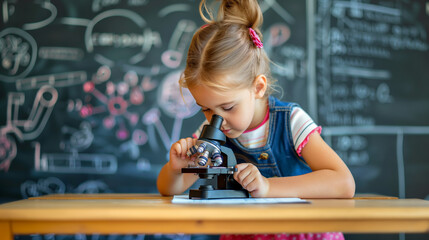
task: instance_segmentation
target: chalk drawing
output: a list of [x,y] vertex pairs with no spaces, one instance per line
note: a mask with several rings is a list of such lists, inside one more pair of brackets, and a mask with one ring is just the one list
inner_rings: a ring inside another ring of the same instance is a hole
[[68,72],[38,76],[34,76],[27,78],[20,79],[16,80],[16,89],[22,91],[27,90],[38,89],[46,85],[49,85],[55,87],[66,87],[80,84],[84,83],[87,79],[87,75],[85,71],[78,71],[74,72]]
[[42,172],[61,173],[70,173],[93,174],[112,174],[116,173],[117,169],[117,159],[114,155],[108,154],[98,153],[94,154],[84,153],[41,153],[39,160],[35,159],[35,162],[39,162],[41,166],[37,166],[37,169]]
[[[120,50],[129,48],[136,49],[135,53],[133,55],[125,54],[120,54],[123,60],[127,59],[130,64],[136,64],[144,59],[146,55],[151,49],[154,46],[160,46],[161,40],[159,33],[154,32],[147,28],[146,27],[146,21],[138,14],[132,11],[124,9],[113,9],[101,13],[92,19],[87,26],[85,33],[85,40],[86,50],[90,53],[95,52],[103,58],[113,61],[117,60],[119,54],[114,54],[117,52],[112,49]],[[119,18],[123,18],[131,23],[126,25],[130,30],[125,34],[119,32],[123,32],[123,29],[117,33],[114,32],[115,29],[111,29],[111,32],[97,32],[97,25],[99,24],[103,25],[118,19]],[[105,48],[109,48],[109,50],[96,50],[97,47],[105,49]],[[133,32],[131,31],[131,26],[135,26]]]
[[112,192],[109,188],[107,184],[100,180],[90,180],[82,183],[73,190],[73,193],[96,194],[97,193],[107,193]]
[[19,140],[28,140],[35,139],[43,130],[52,112],[54,106],[58,98],[58,92],[53,88],[49,86],[43,86],[37,93],[34,102],[33,107],[27,119],[19,119],[19,106],[24,105],[25,97],[23,93],[11,92],[8,95],[6,125],[0,128],[0,135],[5,135],[8,133],[12,133],[16,135]]
[[84,55],[84,51],[78,48],[62,47],[40,47],[39,50],[39,58],[44,59],[56,60],[61,61],[79,61],[83,59]]
[[[48,1],[30,2],[25,2],[25,3],[17,1],[3,1],[2,6],[3,22],[8,23],[10,19],[14,19],[15,15],[19,15],[23,14],[29,18],[22,26],[22,30],[34,30],[42,28],[48,25],[54,21],[57,15],[57,11],[56,7],[52,3]],[[48,12],[48,14],[43,14],[33,15],[25,14],[25,11],[30,9],[35,12],[43,12],[42,8]],[[33,18],[39,18],[43,16],[48,16],[43,19],[30,19]]]
[[275,0],[265,0],[260,3],[261,9],[263,13],[269,9],[273,9],[277,14],[287,22],[291,24],[292,24],[295,22],[295,18],[284,8]]
[[65,193],[66,189],[64,182],[59,179],[55,177],[49,177],[45,179],[40,179],[36,182],[32,180],[24,181],[26,182],[22,183],[20,188],[21,190],[21,194],[23,198],[35,197],[43,195]]
[[13,159],[16,157],[17,151],[17,147],[14,139],[7,135],[0,135],[0,171],[2,170],[7,172]]
[[[83,84],[83,91],[96,98],[101,105],[92,106],[91,98],[87,98],[80,109],[76,109],[84,119],[93,115],[104,113],[108,114],[102,121],[104,128],[111,129],[117,125],[116,135],[118,139],[123,140],[129,139],[130,133],[122,121],[117,122],[116,118],[123,117],[127,119],[129,126],[134,126],[138,123],[139,115],[137,112],[132,112],[128,109],[132,106],[137,106],[143,104],[144,100],[144,89],[139,83],[139,77],[135,71],[129,71],[124,75],[123,80],[117,83],[113,83],[110,78],[111,76],[111,69],[107,66],[101,66],[91,80]],[[96,87],[96,84],[100,84],[106,82],[106,88],[105,93],[100,92]]]
[[186,20],[180,20],[171,36],[170,41],[168,45],[168,49],[163,53],[161,57],[162,61],[167,67],[172,68],[176,68],[180,66],[183,60],[184,56],[186,56],[186,51],[187,47],[192,38],[194,32],[196,28],[196,24],[192,21]]
[[18,28],[6,28],[0,32],[0,52],[1,56],[0,75],[0,81],[12,82],[16,79],[24,77],[32,70],[35,64],[37,56],[37,46],[36,42],[32,36],[26,32]]

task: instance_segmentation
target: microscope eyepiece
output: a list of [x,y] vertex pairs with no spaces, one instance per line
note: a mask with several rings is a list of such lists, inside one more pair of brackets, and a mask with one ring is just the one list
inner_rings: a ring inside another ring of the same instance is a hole
[[220,129],[223,121],[223,119],[220,115],[216,115],[216,114],[212,116],[210,123],[210,125],[218,129]]
[[212,117],[209,125],[205,125],[202,130],[200,137],[200,139],[206,139],[215,141],[219,142],[220,145],[223,145],[226,141],[226,137],[222,131],[221,132],[221,127],[223,122],[223,118],[220,116],[215,114]]

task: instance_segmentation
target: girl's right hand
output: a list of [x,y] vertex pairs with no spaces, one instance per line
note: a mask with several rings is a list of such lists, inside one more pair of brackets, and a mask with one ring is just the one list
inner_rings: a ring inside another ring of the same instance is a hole
[[267,197],[268,192],[269,188],[269,184],[268,179],[264,177],[256,166],[250,163],[242,163],[235,166],[237,170],[233,175],[234,179],[245,189],[249,192],[252,197]]
[[170,158],[169,163],[171,170],[177,173],[181,173],[181,169],[187,167],[188,167],[189,164],[194,165],[195,156],[189,156],[188,157],[187,152],[192,146],[196,145],[196,143],[197,139],[188,137],[190,138],[185,138],[181,139],[173,144],[171,147],[170,152]]

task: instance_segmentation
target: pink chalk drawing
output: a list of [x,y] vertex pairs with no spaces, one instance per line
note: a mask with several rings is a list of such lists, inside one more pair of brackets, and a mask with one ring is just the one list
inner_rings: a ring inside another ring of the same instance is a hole
[[9,168],[12,160],[16,157],[17,151],[17,147],[15,141],[11,138],[6,135],[2,135],[4,136],[0,136],[0,170],[8,171]]
[[58,98],[58,93],[56,89],[50,86],[45,85],[38,90],[33,101],[33,106],[28,116],[24,117],[20,115],[20,108],[25,102],[25,94],[21,92],[9,92],[8,97],[6,113],[6,125],[0,127],[0,170],[8,171],[12,161],[16,157],[17,151],[17,147],[14,138],[11,138],[12,135],[21,142],[36,139],[43,131],[50,117]]
[[[132,71],[126,72],[121,81],[116,83],[112,81],[111,76],[112,75],[110,67],[106,66],[101,66],[90,81],[85,82],[82,87],[84,92],[88,94],[79,110],[79,113],[82,118],[87,118],[94,115],[107,113],[108,115],[102,119],[102,123],[105,128],[109,130],[115,128],[115,135],[118,140],[125,140],[131,138],[139,142],[138,144],[142,143],[141,138],[133,138],[127,126],[135,127],[139,121],[139,114],[130,110],[131,106],[137,106],[143,104],[145,100],[144,93],[149,88],[151,90],[155,88],[155,86],[147,85],[149,80],[145,77],[143,77],[141,82],[136,72]],[[105,84],[105,92],[98,90],[102,88],[101,84]],[[97,102],[92,101],[94,98]],[[127,121],[120,120],[121,118]]]

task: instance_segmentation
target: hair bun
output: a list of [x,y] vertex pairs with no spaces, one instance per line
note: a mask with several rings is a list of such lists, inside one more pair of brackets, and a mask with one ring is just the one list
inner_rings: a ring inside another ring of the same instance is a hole
[[253,28],[251,29],[259,30],[259,28],[262,24],[263,18],[262,12],[260,8],[257,0],[222,0],[218,13],[218,20],[234,24],[241,24],[248,28]]
[[[263,15],[257,0],[221,0],[221,2],[218,10],[217,19],[214,19],[212,12],[207,6],[206,0],[202,0],[200,3],[200,14],[202,18],[206,23],[223,22],[229,24],[235,24],[242,25],[246,28],[252,28],[257,32],[259,36],[262,36],[259,29],[262,24],[263,20]],[[208,18],[204,16],[203,9],[208,14]]]

